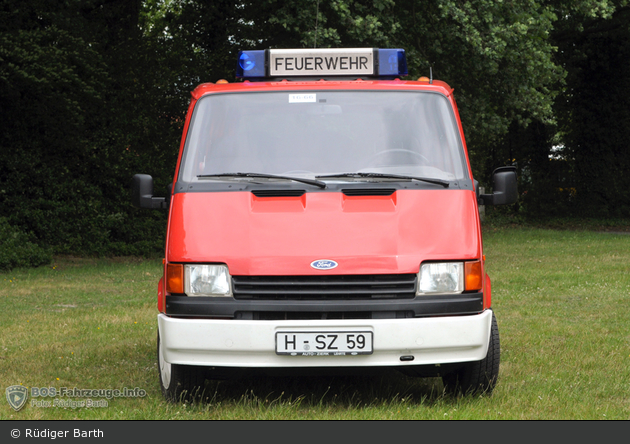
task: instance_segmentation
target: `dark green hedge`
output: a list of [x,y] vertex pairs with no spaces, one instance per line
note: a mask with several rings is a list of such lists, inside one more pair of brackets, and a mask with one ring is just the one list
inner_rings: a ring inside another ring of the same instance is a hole
[[0,218],[0,270],[8,270],[19,267],[34,267],[49,264],[52,259],[52,249],[40,246],[36,238],[32,234],[28,234],[15,227],[11,226],[6,218]]

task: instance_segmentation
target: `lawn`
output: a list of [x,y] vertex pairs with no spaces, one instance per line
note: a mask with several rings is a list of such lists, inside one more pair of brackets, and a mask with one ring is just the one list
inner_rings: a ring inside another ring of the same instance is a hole
[[[94,259],[57,257],[51,265],[34,269],[18,269],[0,274],[0,388],[16,385],[49,390],[94,389],[104,391],[89,399],[99,402],[91,406],[81,405],[88,397],[74,396],[29,397],[27,404],[19,411],[12,410],[5,398],[0,403],[0,419],[227,419],[275,419],[378,420],[403,419],[525,419],[529,420],[582,419],[630,420],[630,234],[530,228],[485,227],[484,238],[487,270],[492,279],[493,301],[501,336],[501,367],[499,380],[493,396],[455,397],[444,396],[440,379],[412,379],[392,370],[354,374],[296,376],[292,377],[249,375],[227,381],[216,381],[206,384],[209,401],[192,404],[170,404],[163,400],[160,390],[155,356],[156,338],[156,291],[162,260],[118,259]],[[113,396],[114,389],[132,391],[135,396]]]

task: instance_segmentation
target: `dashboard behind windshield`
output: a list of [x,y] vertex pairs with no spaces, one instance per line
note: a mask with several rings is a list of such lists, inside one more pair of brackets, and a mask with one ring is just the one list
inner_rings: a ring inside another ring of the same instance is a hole
[[202,176],[241,172],[252,172],[309,178],[340,173],[366,172],[420,176],[450,181],[468,178],[463,149],[452,108],[448,100],[440,94],[430,92],[384,91],[317,91],[291,92],[230,93],[207,95],[200,99],[195,108],[186,143],[179,180],[190,182],[208,180]]

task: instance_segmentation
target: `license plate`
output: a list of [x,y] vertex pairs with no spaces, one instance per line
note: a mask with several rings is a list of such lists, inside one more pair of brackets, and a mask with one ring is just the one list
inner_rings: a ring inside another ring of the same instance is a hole
[[372,332],[366,331],[322,332],[297,332],[285,331],[287,332],[276,332],[276,354],[282,355],[303,356],[338,356],[372,354],[373,350],[373,337]]

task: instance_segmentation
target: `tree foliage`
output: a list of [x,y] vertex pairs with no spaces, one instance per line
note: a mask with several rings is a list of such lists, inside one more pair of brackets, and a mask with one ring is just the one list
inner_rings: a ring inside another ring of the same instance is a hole
[[128,185],[132,172],[141,169],[155,173],[165,187],[176,157],[177,146],[165,146],[183,113],[180,108],[174,115],[171,101],[163,95],[173,81],[156,82],[159,53],[156,47],[143,39],[138,25],[140,1],[80,1],[50,2],[43,0],[30,2],[3,1],[0,11],[0,142],[2,149],[0,156],[0,215],[6,216],[11,224],[35,235],[41,244],[51,246],[59,253],[120,254],[145,254],[158,250],[162,243],[164,214],[137,219],[129,201]]
[[[627,55],[630,24],[630,12],[625,1],[614,2],[563,2],[551,4],[557,17],[549,39],[555,48],[552,61],[565,72],[564,80],[553,87],[556,97],[552,104],[553,122],[532,119],[533,124],[527,127],[513,124],[508,132],[490,150],[492,157],[512,160],[519,167],[523,194],[521,210],[528,215],[614,217],[630,215],[630,197],[621,177],[630,165],[630,153],[625,148],[628,138],[627,122],[629,109],[624,98],[628,93],[630,74]],[[486,158],[486,173],[496,164],[492,158]]]
[[630,152],[627,147],[630,140],[630,109],[627,98],[630,93],[630,7],[618,7],[610,19],[604,20],[591,19],[583,21],[579,27],[571,26],[562,30],[555,38],[560,48],[559,58],[568,72],[567,87],[563,90],[556,107],[564,147],[563,154],[571,169],[571,177],[575,191],[575,206],[579,211],[606,217],[630,216],[630,190],[624,180],[626,172],[630,170]]

